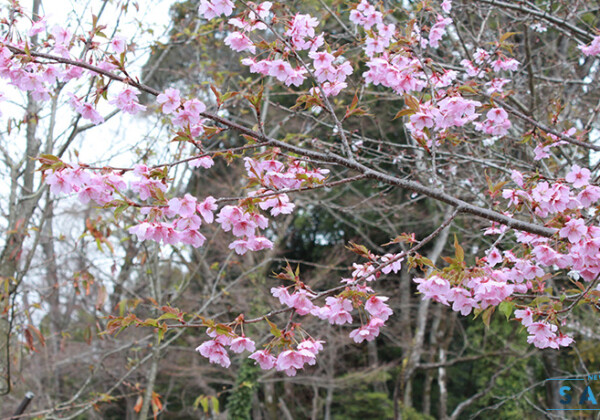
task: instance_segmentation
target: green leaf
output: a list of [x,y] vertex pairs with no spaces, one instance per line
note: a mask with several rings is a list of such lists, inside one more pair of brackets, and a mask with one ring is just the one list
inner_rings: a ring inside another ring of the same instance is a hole
[[506,316],[507,320],[509,319],[512,314],[515,305],[513,302],[509,301],[504,301],[499,304],[498,308],[500,312]]
[[271,334],[276,337],[281,337],[282,335],[282,334],[281,330],[277,329],[279,328],[267,318],[265,316],[265,320],[269,325]]
[[495,310],[495,307],[491,306],[484,311],[482,315],[482,320],[485,326],[489,328],[491,317]]
[[458,243],[456,235],[454,235],[454,242],[455,252],[455,256],[458,262],[460,263],[464,261],[464,251],[463,249]]

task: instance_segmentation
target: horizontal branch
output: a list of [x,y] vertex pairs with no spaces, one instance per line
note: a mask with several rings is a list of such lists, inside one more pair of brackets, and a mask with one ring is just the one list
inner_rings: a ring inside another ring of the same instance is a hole
[[[397,186],[448,204],[463,212],[519,230],[546,237],[552,237],[558,230],[519,220],[505,215],[501,213],[471,204],[464,201],[435,188],[427,187],[417,182],[403,179],[368,167],[352,159],[348,159],[330,151],[322,152],[310,150],[275,139],[212,113],[204,112],[199,115],[204,117],[254,139],[263,144],[277,147],[299,155],[331,163],[335,163],[356,171],[368,178],[377,180],[386,184]],[[157,96],[162,92],[127,77],[123,77],[89,64],[49,54],[32,51],[28,53],[24,50],[11,45],[6,45],[13,53],[42,58],[65,64],[81,67],[115,80],[135,87],[141,91]]]
[[560,19],[544,11],[534,9],[523,5],[523,2],[519,2],[515,1],[510,3],[496,0],[475,0],[478,2],[488,4],[491,6],[497,6],[501,8],[513,10],[533,16],[541,20],[544,20],[554,25],[564,28],[577,35],[580,36],[583,41],[589,42],[594,38],[593,34],[578,27],[570,23],[563,19]]

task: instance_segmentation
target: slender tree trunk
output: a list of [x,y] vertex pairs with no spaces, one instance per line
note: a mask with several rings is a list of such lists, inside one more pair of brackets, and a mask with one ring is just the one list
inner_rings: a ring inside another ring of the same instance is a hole
[[267,414],[269,420],[278,420],[278,413],[277,400],[275,392],[275,388],[274,383],[268,382],[264,384],[265,403]]
[[52,385],[51,394],[56,400],[60,400],[61,391],[61,374],[60,367],[56,363],[56,358],[60,353],[60,337],[62,318],[60,298],[60,286],[54,245],[53,230],[53,202],[48,198],[48,202],[45,211],[46,221],[42,232],[43,236],[41,245],[44,255],[46,271],[46,285],[50,293],[47,299],[50,306],[49,312],[50,316],[49,326],[51,339],[48,341],[51,348],[51,365],[47,367],[52,370]]
[[[546,399],[547,407],[553,409],[566,408],[559,403],[561,397],[559,392],[560,388],[560,381],[545,381],[546,393]],[[558,361],[557,352],[552,350],[542,350],[542,360],[546,373],[546,377],[550,378],[561,375],[558,366]],[[555,412],[556,414],[560,414],[562,412]]]
[[[147,382],[139,417],[140,420],[144,420],[147,419],[158,370],[158,365],[160,358],[160,344],[157,334],[152,350],[152,355],[150,369],[147,378]],[[156,302],[161,302],[161,293],[159,257],[160,250],[157,244],[152,249],[152,270],[149,276],[151,291],[151,295]]]
[[319,408],[319,390],[318,386],[314,385],[313,386],[313,396],[312,405],[311,420],[318,420]]
[[[429,361],[432,362],[435,360],[436,349],[438,348],[438,338],[442,307],[438,305],[434,310],[434,314],[432,324],[430,330],[430,348]],[[423,412],[426,414],[430,414],[431,406],[431,388],[434,376],[432,369],[427,369],[425,373],[426,374],[423,395]]]
[[[442,420],[447,419],[447,403],[448,395],[446,373],[446,369],[443,365],[438,368],[438,386],[440,395],[439,398],[439,407],[438,418]],[[438,359],[440,363],[445,363],[447,360],[447,352],[445,348],[441,346],[438,351]]]
[[[404,406],[408,407],[412,406],[412,386],[411,381],[422,354],[429,309],[430,303],[430,299],[420,301],[418,310],[416,328],[410,348],[409,353],[405,358],[406,364],[397,377],[393,395],[394,403],[394,420],[401,420],[400,399],[402,397]],[[449,226],[446,226],[435,240],[434,247],[428,255],[428,257],[434,264],[442,253],[449,234]],[[453,209],[449,207],[445,213],[444,219],[450,217]]]
[[327,420],[331,420],[331,407],[333,400],[333,388],[330,384],[327,388],[327,391],[325,403],[325,415],[324,419]]

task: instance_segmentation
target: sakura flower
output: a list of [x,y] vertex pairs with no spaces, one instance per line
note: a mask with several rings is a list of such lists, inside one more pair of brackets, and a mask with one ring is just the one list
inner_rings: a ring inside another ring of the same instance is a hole
[[49,172],[51,173],[46,172],[45,182],[50,186],[50,190],[53,194],[66,193],[71,193],[74,189],[67,172],[61,171]]
[[328,319],[329,323],[339,325],[352,322],[352,318],[350,314],[352,310],[352,304],[350,300],[339,297],[328,297],[326,300],[326,306],[322,308],[314,307],[311,311],[312,314],[322,319]]
[[528,333],[530,334],[527,339],[527,342],[534,345],[539,348],[543,348],[552,347],[552,343],[556,336],[555,332],[557,329],[556,325],[545,323],[547,322],[532,322],[527,328]]
[[502,256],[498,250],[496,250],[498,249],[494,247],[490,249],[486,252],[487,257],[487,261],[490,267],[494,267],[498,263],[502,262]]
[[266,238],[261,236],[255,236],[248,238],[247,243],[248,248],[253,251],[259,251],[265,249],[272,249],[273,245],[273,242]]
[[588,185],[591,174],[588,168],[582,168],[577,165],[573,165],[570,171],[565,178],[567,182],[571,183],[576,188],[580,188]]
[[452,7],[452,3],[451,0],[444,0],[441,5],[442,9],[445,13],[450,13]]
[[234,338],[231,342],[230,346],[230,350],[236,353],[241,353],[244,351],[254,352],[255,348],[255,344],[254,341],[244,336]]
[[364,341],[373,341],[379,334],[379,328],[385,323],[380,319],[376,318],[372,318],[368,324],[363,326],[360,328],[352,331],[349,336],[357,343],[360,343]]
[[297,345],[298,350],[307,350],[313,354],[313,355],[317,355],[322,349],[323,351],[323,345],[321,344],[325,343],[325,342],[321,340],[307,339],[308,340],[304,340],[300,343]]
[[199,7],[199,14],[205,18],[209,20],[216,18],[223,14],[223,15],[227,16],[231,15],[235,6],[231,0],[201,0]]
[[259,350],[250,355],[249,358],[255,360],[256,364],[257,362],[263,370],[268,370],[274,367],[277,359],[266,350]]
[[196,349],[201,355],[209,359],[209,362],[219,364],[227,369],[231,363],[228,355],[224,347],[219,341],[215,340],[209,340],[200,345]]
[[141,111],[145,111],[146,107],[140,104],[139,104],[137,96],[139,93],[136,89],[129,87],[125,87],[117,96],[117,97],[109,101],[109,103],[114,105],[125,112],[134,115]]
[[216,199],[211,196],[207,196],[204,201],[197,206],[197,210],[202,216],[207,223],[212,223],[214,219],[214,215],[213,213],[218,207],[216,204]]
[[577,47],[581,50],[583,54],[587,56],[600,54],[600,35],[595,37],[589,45],[581,45]]
[[600,187],[592,185],[587,185],[585,189],[578,194],[577,199],[583,207],[588,207],[592,204],[596,203],[600,198]]
[[456,311],[460,311],[463,316],[465,316],[469,314],[473,308],[477,308],[478,306],[476,299],[472,298],[472,293],[464,288],[459,287],[455,287],[450,290],[448,296],[447,294],[448,301],[453,302],[452,306],[452,310]]
[[302,289],[289,296],[289,298],[287,301],[288,306],[293,307],[299,315],[305,315],[311,312],[314,307],[314,305],[310,299],[316,296],[312,294],[303,289]]
[[390,298],[382,296],[371,296],[365,303],[365,310],[370,313],[374,317],[380,319],[385,322],[393,312],[390,308],[385,302]]
[[231,33],[226,37],[224,41],[225,45],[229,46],[233,50],[239,52],[247,50],[254,55],[256,52],[256,48],[248,36],[242,33],[236,31]]
[[162,111],[167,114],[169,114],[176,110],[181,104],[180,93],[178,89],[168,88],[165,92],[158,95],[156,101],[162,105]]
[[281,286],[276,288],[271,288],[271,294],[275,297],[279,299],[280,303],[289,306],[291,306],[290,301],[290,295],[285,287]]
[[56,44],[61,45],[63,45],[69,42],[71,42],[70,41],[72,37],[72,33],[67,29],[61,27],[57,25],[52,28],[51,32],[54,37]]
[[561,333],[560,332],[558,336],[556,339],[557,344],[560,346],[567,347],[571,345],[574,341],[573,338],[570,337]]
[[247,240],[245,239],[240,239],[233,241],[228,247],[228,248],[233,250],[239,255],[244,255],[248,250],[249,252],[250,248]]
[[47,22],[45,17],[42,17],[32,24],[32,26],[28,32],[28,36],[32,37],[36,35],[45,31],[46,31],[46,28]]
[[389,274],[392,270],[395,274],[399,272],[401,268],[401,264],[403,260],[403,258],[397,258],[399,254],[393,255],[395,254],[385,254],[382,258],[381,257],[382,263],[387,263],[395,259],[397,259],[391,263],[380,270],[385,274]]
[[504,109],[500,108],[494,108],[490,110],[489,110],[486,115],[488,119],[489,120],[495,123],[501,123],[508,118],[508,114],[507,113]]
[[559,236],[562,238],[567,238],[571,243],[575,243],[579,241],[583,235],[587,234],[587,228],[583,219],[572,219],[565,224],[565,225],[559,232]]
[[295,376],[297,369],[302,369],[308,358],[314,358],[314,354],[307,350],[287,350],[279,354],[277,358],[276,365],[276,370],[280,371],[284,371],[288,376]]
[[414,281],[420,285],[417,288],[418,291],[423,294],[423,299],[432,299],[445,305],[449,305],[447,298],[447,296],[450,291],[450,283],[445,279],[436,275],[434,275],[427,279],[419,278],[415,278]]
[[515,315],[515,319],[520,320],[523,326],[528,327],[533,323],[533,316],[534,314],[531,308],[527,307],[524,309],[520,310],[515,310],[514,315]]
[[109,43],[109,48],[114,52],[118,54],[124,53],[127,47],[127,43],[125,38],[121,36],[115,36]]
[[193,246],[195,248],[201,247],[204,243],[206,241],[206,237],[200,233],[197,229],[186,229],[178,233],[179,241],[185,244]]
[[523,188],[524,184],[523,176],[521,172],[518,171],[513,169],[512,171],[511,169],[511,178],[519,187]]
[[202,157],[195,159],[191,160],[189,163],[190,167],[197,168],[197,167],[201,167],[207,169],[213,166],[214,164],[212,157],[208,156],[202,156]]

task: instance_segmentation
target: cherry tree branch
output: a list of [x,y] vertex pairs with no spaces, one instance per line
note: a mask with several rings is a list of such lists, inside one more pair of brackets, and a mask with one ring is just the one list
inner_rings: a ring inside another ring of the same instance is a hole
[[[403,179],[375,169],[370,168],[352,159],[346,158],[330,151],[320,152],[289,144],[285,142],[266,136],[261,133],[219,116],[205,111],[199,115],[253,138],[264,145],[276,146],[299,155],[327,162],[339,164],[362,174],[368,178],[415,192],[445,203],[457,208],[462,212],[505,225],[515,229],[546,237],[552,237],[558,230],[513,218],[496,211],[491,210],[469,203],[444,192],[436,188],[427,187],[417,182]],[[89,64],[49,54],[30,51],[28,55],[26,51],[12,45],[6,44],[13,53],[48,59],[57,62],[81,67],[105,76],[109,78],[135,87],[140,90],[155,96],[160,95],[159,91],[127,77],[123,77]]]

